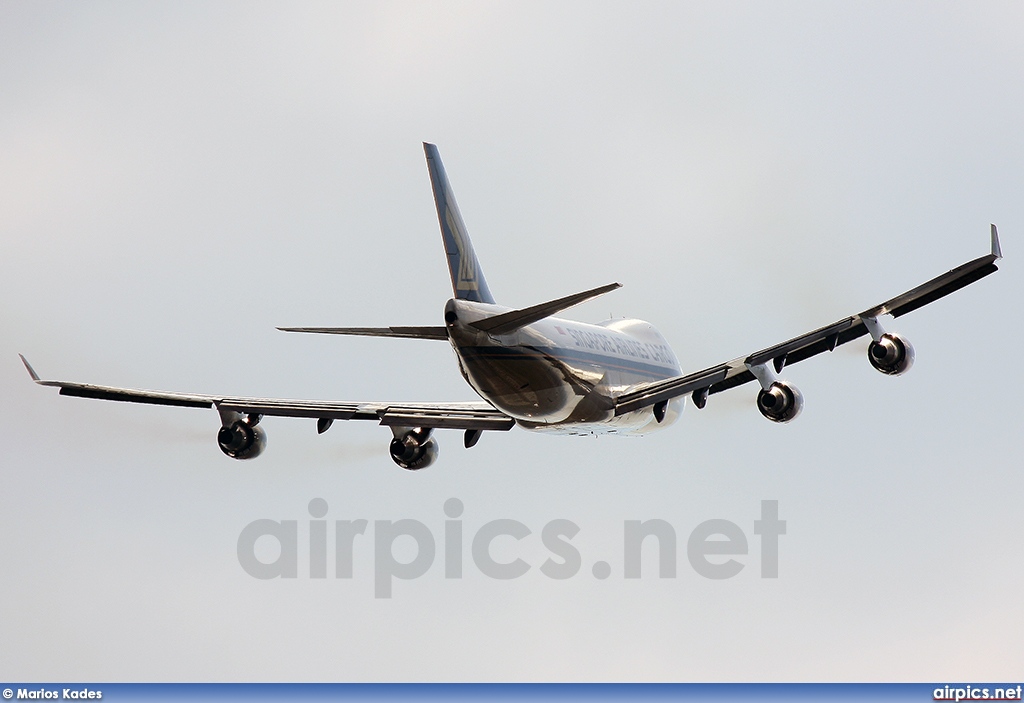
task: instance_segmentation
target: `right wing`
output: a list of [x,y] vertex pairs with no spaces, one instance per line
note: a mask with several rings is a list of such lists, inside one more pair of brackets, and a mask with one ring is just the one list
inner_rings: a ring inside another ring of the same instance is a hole
[[904,293],[862,312],[773,346],[692,374],[674,377],[641,385],[615,398],[615,414],[619,415],[690,393],[699,408],[708,396],[752,381],[756,378],[751,369],[772,362],[776,372],[781,372],[783,367],[825,352],[869,333],[868,325],[883,315],[899,317],[952,293],[998,270],[995,262],[1002,257],[996,226],[991,225],[991,253],[964,264]]
[[32,379],[40,385],[60,388],[61,395],[158,405],[205,408],[216,407],[217,411],[257,415],[310,418],[329,420],[376,420],[382,425],[471,430],[509,430],[515,425],[514,420],[484,401],[443,403],[334,401],[277,399],[207,395],[133,389],[41,379],[23,355],[22,360]]

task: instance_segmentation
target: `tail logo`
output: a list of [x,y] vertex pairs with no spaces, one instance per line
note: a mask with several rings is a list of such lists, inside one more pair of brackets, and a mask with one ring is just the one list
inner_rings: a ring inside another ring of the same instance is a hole
[[478,286],[475,256],[471,248],[466,246],[466,240],[461,227],[460,217],[454,215],[452,207],[446,207],[446,220],[457,250],[457,274],[456,289],[478,291]]

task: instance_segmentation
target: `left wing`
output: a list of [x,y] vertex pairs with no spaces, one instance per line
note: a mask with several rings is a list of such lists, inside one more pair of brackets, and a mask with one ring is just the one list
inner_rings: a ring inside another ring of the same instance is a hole
[[61,395],[158,405],[204,408],[214,407],[222,413],[310,418],[326,421],[341,420],[376,420],[380,425],[471,430],[510,430],[514,425],[514,420],[484,401],[455,403],[377,402],[301,400],[221,396],[132,389],[41,379],[23,355],[22,360],[32,379],[40,385],[60,388]]
[[615,398],[615,414],[620,415],[690,393],[697,407],[703,408],[708,396],[758,379],[766,391],[783,367],[806,359],[868,334],[877,342],[884,333],[878,321],[879,317],[886,315],[898,317],[950,294],[998,270],[995,262],[1002,257],[996,225],[991,226],[991,252],[932,279],[925,283],[869,309],[771,347],[695,373],[644,384]]

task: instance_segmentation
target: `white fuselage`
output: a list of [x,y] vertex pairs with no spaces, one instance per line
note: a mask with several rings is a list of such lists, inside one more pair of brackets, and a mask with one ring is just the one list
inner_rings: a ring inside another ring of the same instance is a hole
[[591,324],[551,317],[502,335],[489,334],[472,327],[469,323],[510,310],[506,307],[454,299],[446,304],[445,318],[451,342],[464,377],[479,395],[527,429],[568,434],[643,434],[669,425],[677,419],[684,403],[680,397],[669,402],[662,422],[657,421],[651,407],[615,416],[611,398],[641,384],[677,376],[681,370],[669,345],[653,326],[641,320],[617,319]]

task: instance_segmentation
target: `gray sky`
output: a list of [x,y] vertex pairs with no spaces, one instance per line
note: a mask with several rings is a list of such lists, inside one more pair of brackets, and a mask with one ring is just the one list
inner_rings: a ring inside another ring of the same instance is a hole
[[[1024,572],[1020,402],[1024,380],[1012,358],[1024,344],[1019,321],[1024,145],[1024,6],[1020,3],[360,3],[4,3],[0,5],[0,434],[4,450],[0,507],[0,678],[30,680],[995,680],[1020,675]],[[268,419],[269,450],[253,463],[232,462],[217,450],[215,412],[66,399],[30,384],[15,354],[24,352],[44,376],[116,385],[226,394],[345,399],[473,400],[446,345],[431,342],[282,335],[274,325],[437,324],[450,291],[420,141],[437,142],[491,288],[501,303],[523,306],[617,280],[626,287],[576,309],[578,319],[641,316],[659,327],[688,371],[733,358],[854,313],[987,251],[989,222],[999,224],[1006,258],[1000,273],[898,321],[919,352],[913,372],[892,380],[871,369],[858,342],[788,370],[807,400],[802,417],[779,427],[757,414],[750,387],[718,396],[665,432],[641,439],[547,437],[518,430],[488,434],[468,453],[456,432],[440,432],[440,463],[416,475],[399,470],[387,456],[388,431],[369,423],[340,423],[319,438],[311,421]],[[373,520],[421,520],[439,541],[435,566],[417,581],[396,581],[391,600],[373,598]],[[308,578],[306,503],[318,496],[330,504],[326,520],[369,519],[350,580]],[[299,520],[299,579],[259,581],[243,572],[234,553],[241,528],[255,519]],[[713,517],[738,523],[751,545],[740,574],[724,582],[704,579],[686,561],[686,538],[698,524]],[[654,545],[645,546],[643,579],[623,578],[622,522],[656,518],[670,522],[679,537],[677,578],[658,580]],[[534,567],[516,581],[489,580],[471,565],[468,542],[481,524],[499,518],[519,519],[534,532],[520,543],[495,542],[496,558],[522,557]],[[541,574],[543,525],[558,517],[576,522],[583,569],[560,582]],[[777,580],[761,579],[754,521],[769,498],[787,521]],[[443,503],[452,496],[464,502],[465,578],[443,579]],[[598,559],[612,565],[607,581],[590,575]]]

